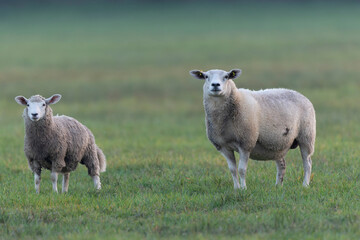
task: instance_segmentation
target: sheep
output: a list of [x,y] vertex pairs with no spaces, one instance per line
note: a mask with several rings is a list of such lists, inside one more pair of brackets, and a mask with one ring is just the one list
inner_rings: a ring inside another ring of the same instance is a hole
[[73,118],[66,116],[54,116],[50,105],[59,102],[61,95],[56,94],[46,99],[38,94],[27,99],[22,96],[18,96],[14,99],[18,104],[26,106],[23,112],[23,116],[25,124],[25,128],[24,151],[27,158],[29,167],[34,174],[35,186],[36,193],[40,193],[40,185],[42,168],[50,170],[53,191],[57,193],[57,183],[58,173],[63,174],[62,193],[66,193],[68,190],[70,172],[75,170],[79,162],[87,167],[88,173],[92,178],[96,189],[101,190],[100,172],[105,172],[106,168],[106,159],[104,154],[100,148],[95,144],[95,139],[91,131],[82,124]]
[[[303,186],[308,186],[310,182],[312,163],[311,157],[314,152],[316,129],[315,111],[311,102],[304,96],[296,91],[285,89],[270,89],[255,91],[244,89],[237,89],[233,80],[241,74],[241,69],[234,69],[228,72],[216,69],[205,72],[198,70],[189,71],[194,78],[205,80],[203,88],[203,101],[205,112],[206,131],[208,139],[225,158],[232,176],[235,189],[246,189],[246,181],[245,181],[248,159],[259,160],[275,160],[277,169],[276,185],[282,185],[286,166],[285,157],[289,149],[294,149],[299,145],[303,161],[304,175]],[[239,164],[237,170],[234,151],[239,153]],[[238,177],[240,173],[240,184]]]

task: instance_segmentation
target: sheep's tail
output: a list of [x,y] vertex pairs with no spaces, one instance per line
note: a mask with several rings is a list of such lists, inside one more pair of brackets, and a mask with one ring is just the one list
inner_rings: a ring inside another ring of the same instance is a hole
[[100,172],[105,172],[106,170],[106,158],[102,150],[97,146],[97,155],[99,160]]

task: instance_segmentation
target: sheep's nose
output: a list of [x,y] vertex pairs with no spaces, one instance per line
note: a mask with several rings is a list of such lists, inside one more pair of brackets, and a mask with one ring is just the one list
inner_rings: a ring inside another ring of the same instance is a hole
[[220,87],[220,83],[212,83],[211,86],[216,87]]
[[33,118],[34,117],[37,117],[38,113],[32,113]]

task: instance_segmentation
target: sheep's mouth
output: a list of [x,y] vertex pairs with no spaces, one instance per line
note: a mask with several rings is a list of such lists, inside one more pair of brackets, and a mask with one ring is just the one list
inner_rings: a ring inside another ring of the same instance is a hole
[[211,89],[211,92],[216,93],[221,92],[221,89],[217,88],[213,89]]
[[222,96],[222,91],[219,89],[213,89],[209,91],[209,95],[212,96],[217,97]]
[[37,121],[41,118],[37,117],[31,117],[30,119],[33,121]]
[[221,94],[221,90],[219,89],[214,89],[210,90],[210,95],[215,95],[216,96]]

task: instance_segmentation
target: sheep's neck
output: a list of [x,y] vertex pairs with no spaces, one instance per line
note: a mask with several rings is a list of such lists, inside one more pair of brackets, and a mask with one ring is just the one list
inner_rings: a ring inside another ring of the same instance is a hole
[[34,137],[38,138],[37,137],[41,135],[43,136],[47,134],[45,133],[50,133],[53,129],[54,122],[53,120],[52,113],[51,109],[48,109],[46,113],[45,117],[36,122],[32,121],[28,118],[25,121],[26,136],[30,138]]
[[232,115],[239,110],[238,107],[240,99],[239,98],[239,94],[236,94],[237,90],[234,84],[224,96],[218,97],[204,96],[204,105],[206,116],[208,119],[214,123],[218,122],[220,124],[227,119],[231,118]]

